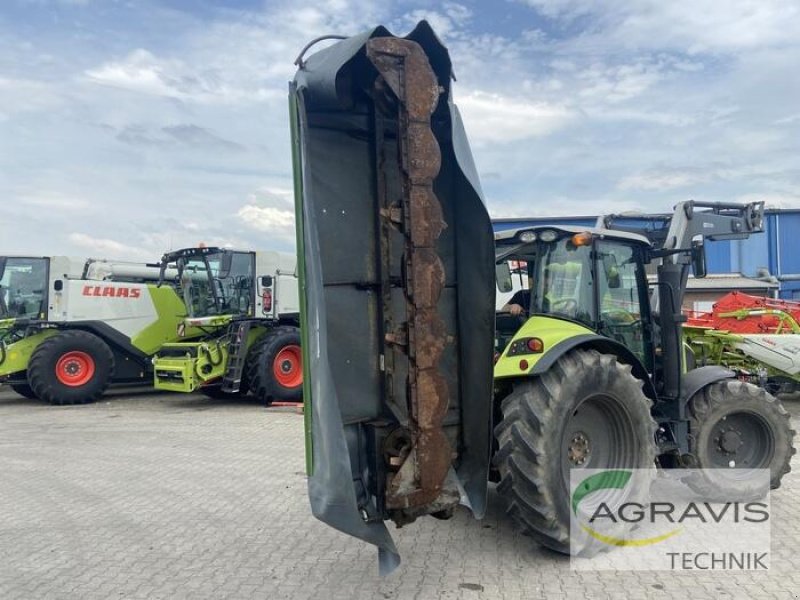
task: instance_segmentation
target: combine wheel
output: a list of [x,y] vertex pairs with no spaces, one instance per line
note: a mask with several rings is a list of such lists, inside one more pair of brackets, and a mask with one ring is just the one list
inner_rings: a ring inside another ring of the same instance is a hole
[[[514,383],[514,390],[502,401],[503,418],[494,431],[500,447],[494,459],[502,477],[497,489],[508,501],[508,510],[523,532],[545,546],[562,553],[586,554],[599,549],[576,545],[570,548],[570,513],[569,480],[571,469],[602,469],[653,468],[656,454],[655,437],[656,424],[650,413],[651,402],[642,391],[642,383],[632,375],[630,367],[619,363],[614,356],[601,354],[593,350],[577,350],[561,357],[545,375]],[[624,501],[643,501],[650,490],[643,486],[630,486]]]
[[247,371],[251,392],[268,406],[275,400],[288,401],[302,401],[303,370],[299,331],[294,327],[283,326],[273,329],[257,340],[249,352],[247,362]]
[[20,383],[15,384],[11,384],[10,386],[13,390],[13,391],[22,396],[29,399],[38,399],[36,395],[28,384]]
[[31,388],[38,398],[57,405],[83,404],[95,401],[104,393],[111,381],[114,368],[114,360],[112,352],[103,340],[88,332],[77,330],[65,331],[47,339],[40,344],[31,357],[28,370],[28,380]]
[[709,385],[692,397],[688,405],[690,420],[690,453],[694,456],[697,469],[715,469],[715,471],[699,471],[686,478],[686,482],[698,492],[709,497],[723,499],[734,490],[745,496],[755,495],[757,491],[747,483],[753,469],[770,469],[770,488],[778,488],[783,476],[790,471],[790,460],[795,451],[793,444],[794,431],[790,428],[790,416],[778,399],[755,385],[735,380],[727,380]]

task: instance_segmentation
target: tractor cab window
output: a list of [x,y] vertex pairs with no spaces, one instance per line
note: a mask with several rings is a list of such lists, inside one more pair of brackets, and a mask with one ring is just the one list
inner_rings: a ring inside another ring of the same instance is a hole
[[600,333],[618,341],[628,348],[647,366],[650,362],[645,350],[647,346],[645,338],[646,330],[643,326],[643,319],[641,299],[646,290],[645,279],[641,264],[637,259],[636,250],[632,246],[612,241],[599,241],[596,246]]
[[39,318],[45,311],[47,283],[47,259],[41,258],[30,258],[2,257],[0,261],[0,318]]
[[247,315],[252,312],[253,294],[253,257],[250,253],[225,251],[196,256],[185,260],[181,278],[181,283],[190,316],[199,317],[222,315]]
[[594,325],[593,280],[591,264],[591,245],[576,245],[571,237],[566,237],[556,241],[540,245],[538,258],[532,271],[531,314],[537,313],[564,317],[584,323],[590,326]]

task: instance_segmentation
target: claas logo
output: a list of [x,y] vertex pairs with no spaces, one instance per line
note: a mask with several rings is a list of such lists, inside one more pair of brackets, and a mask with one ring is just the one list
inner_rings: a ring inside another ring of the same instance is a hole
[[83,287],[82,296],[99,297],[105,297],[130,298],[135,299],[141,297],[141,289],[117,286],[91,286],[87,285]]

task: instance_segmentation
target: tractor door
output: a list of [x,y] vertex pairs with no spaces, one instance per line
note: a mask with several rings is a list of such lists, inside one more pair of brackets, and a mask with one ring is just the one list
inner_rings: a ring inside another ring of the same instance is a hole
[[304,366],[309,492],[313,514],[333,527],[377,545],[381,551],[381,570],[386,573],[399,563],[396,550],[383,521],[390,518],[400,525],[426,514],[449,516],[457,504],[466,504],[479,516],[484,512],[491,433],[492,361],[495,292],[493,234],[460,118],[450,98],[451,66],[447,52],[424,21],[406,38],[397,38],[382,28],[337,43],[303,60],[290,90],[293,137]]
[[632,351],[650,373],[653,368],[653,347],[646,276],[641,256],[641,249],[628,243],[610,240],[600,240],[595,244],[598,300],[597,316],[599,332],[619,342]]

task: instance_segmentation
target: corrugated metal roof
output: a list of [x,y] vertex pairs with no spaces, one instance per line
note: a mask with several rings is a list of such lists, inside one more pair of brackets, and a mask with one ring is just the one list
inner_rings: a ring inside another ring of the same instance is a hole
[[[745,277],[737,273],[710,273],[704,278],[696,279],[690,275],[687,285],[687,289],[691,291],[712,290],[771,290],[778,289],[779,285],[778,283]],[[656,275],[648,275],[648,281],[652,283],[656,282]]]
[[[492,218],[492,223],[498,223],[529,222],[534,223],[542,221],[552,222],[554,220],[562,220],[565,222],[569,222],[577,220],[582,221],[589,220],[596,221],[598,215],[576,215],[572,216],[556,215],[537,215],[533,216],[505,217]],[[625,219],[646,221],[652,219],[657,219],[671,216],[673,213],[644,213],[636,211],[626,211],[615,215]],[[766,215],[783,214],[795,214],[800,213],[800,208],[772,208],[768,207],[764,209]]]

